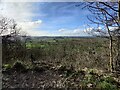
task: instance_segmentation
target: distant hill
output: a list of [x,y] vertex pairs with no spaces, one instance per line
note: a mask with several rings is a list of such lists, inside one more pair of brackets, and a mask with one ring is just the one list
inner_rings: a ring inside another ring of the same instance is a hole
[[56,39],[54,38],[58,39],[61,38],[59,39],[70,38],[109,38],[106,36],[32,36],[32,38],[43,39],[47,38],[51,38],[54,39],[52,38]]

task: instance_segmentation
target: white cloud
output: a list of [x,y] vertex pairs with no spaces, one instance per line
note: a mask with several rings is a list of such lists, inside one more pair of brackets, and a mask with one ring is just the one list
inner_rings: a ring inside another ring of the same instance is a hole
[[0,4],[0,14],[4,16],[5,17],[12,18],[16,20],[17,21],[19,21],[30,20],[32,15],[33,15],[32,10],[32,5],[28,3],[17,3],[19,2],[14,3],[10,2],[12,3],[3,2],[1,3]]
[[42,22],[43,21],[39,20],[37,21],[28,21],[24,22],[26,21],[22,22],[18,22],[18,26],[22,28],[23,29],[33,29],[39,27]]
[[[92,27],[90,27],[86,29],[83,31],[91,35],[98,36],[107,36],[108,34],[107,30],[101,27],[96,28]],[[116,28],[110,28],[110,30],[114,29]]]
[[80,29],[77,29],[73,30],[73,33],[81,33],[81,30]]
[[[0,5],[0,15],[5,17],[13,19],[17,22],[18,26],[19,27],[23,30],[20,32],[26,32],[28,35],[35,36],[43,35],[48,34],[48,33],[42,30],[38,31],[40,30],[36,30],[36,28],[39,28],[40,24],[41,26],[42,20],[40,20],[32,21],[32,17],[35,16],[36,16],[36,14],[33,13],[34,7],[31,3],[23,2],[22,3],[16,2],[1,2]],[[38,13],[37,15],[38,16]],[[7,32],[6,33],[7,35]]]
[[42,21],[40,20],[36,21],[32,21],[20,22],[17,24],[20,26],[17,26],[22,28],[22,31],[26,31],[28,35],[35,36],[42,36],[49,35],[49,33],[43,30],[37,30],[37,28],[39,28],[42,23]]
[[84,32],[85,31],[79,28],[74,28],[76,29],[70,29],[72,30],[66,29],[60,29],[58,30],[59,34],[59,35],[64,36],[88,36],[88,34]]
[[89,33],[87,32],[92,32],[93,28],[90,27],[90,28],[85,29],[84,32]]
[[109,27],[110,30],[113,31],[117,29],[118,29],[117,25],[116,27]]
[[47,32],[43,30],[30,30],[28,31],[29,33],[28,34],[32,36],[47,36],[45,35],[49,36],[51,35]]
[[57,31],[62,32],[66,31],[64,30],[66,29],[60,29]]
[[[97,28],[91,27],[84,29],[77,28],[69,30],[70,29],[63,29],[63,28],[58,30],[59,34],[59,35],[64,36],[93,36],[91,35],[97,36],[102,35],[100,36],[108,35],[108,34],[107,30],[101,30],[104,28],[100,27]],[[109,27],[110,30],[113,31],[119,28],[117,27]]]
[[7,2],[94,2],[98,1],[107,2],[117,2],[117,0],[2,0],[0,1]]
[[1,0],[4,2],[80,2],[85,0]]

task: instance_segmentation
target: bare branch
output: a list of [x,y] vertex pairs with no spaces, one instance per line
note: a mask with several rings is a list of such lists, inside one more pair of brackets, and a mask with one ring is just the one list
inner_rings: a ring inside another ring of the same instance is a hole
[[116,12],[120,12],[119,11],[115,9],[111,6],[108,4],[104,2],[99,2],[102,4],[108,7],[114,11]]

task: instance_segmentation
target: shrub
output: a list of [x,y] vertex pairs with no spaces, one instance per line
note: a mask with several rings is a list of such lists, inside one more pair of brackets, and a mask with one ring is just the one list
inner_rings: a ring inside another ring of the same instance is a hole
[[115,80],[113,80],[115,79],[109,76],[105,76],[107,77],[104,77],[104,81],[108,82],[109,83],[114,83]]
[[31,70],[38,72],[42,72],[48,69],[45,68],[47,67],[41,66],[35,66],[31,68],[33,69]]
[[103,81],[99,83],[98,83],[97,87],[102,89],[103,90],[118,90],[116,85],[114,85],[111,83],[105,82],[107,81]]
[[57,70],[59,74],[63,74],[63,76],[68,77],[72,74],[74,73],[73,67],[71,66],[72,67],[67,67],[63,65],[60,65],[56,67],[56,71]]
[[63,65],[60,65],[56,67],[56,69],[59,73],[60,72],[66,71],[67,67]]
[[20,61],[16,61],[13,66],[12,68],[16,71],[20,72],[25,71],[27,70],[24,64]]
[[3,71],[5,71],[10,70],[12,66],[9,64],[4,64],[2,67]]
[[90,69],[88,72],[88,73],[94,75],[95,73],[96,75],[98,71],[95,69]]
[[4,63],[3,68],[10,69],[11,67],[11,65],[9,64],[5,64]]

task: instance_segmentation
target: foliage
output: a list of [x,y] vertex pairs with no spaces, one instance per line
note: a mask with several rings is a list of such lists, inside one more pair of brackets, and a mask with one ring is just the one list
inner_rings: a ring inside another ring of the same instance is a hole
[[102,89],[103,90],[118,90],[116,86],[111,83],[105,82],[107,81],[103,81],[101,82],[96,86]]
[[59,74],[63,74],[64,77],[68,77],[75,72],[74,71],[74,70],[72,66],[68,68],[68,67],[61,65],[60,65],[55,68],[58,72]]
[[19,72],[23,72],[27,70],[26,66],[20,61],[16,61],[13,65],[12,69],[14,69],[14,70]]
[[3,66],[3,70],[6,70],[11,69],[12,66],[9,64],[4,64]]
[[108,82],[109,83],[114,83],[115,80],[113,80],[115,79],[110,76],[104,76],[104,81]]
[[[26,56],[24,60],[23,56],[18,53],[16,53],[19,58],[19,59],[14,55],[16,58],[17,59],[6,56],[4,51],[3,53],[9,60],[13,59],[14,61],[13,67],[12,68],[16,71],[21,72],[25,72],[29,70],[32,71],[36,71],[34,72],[40,73],[44,72],[48,70],[58,74],[62,78],[60,82],[61,82],[60,86],[61,85],[68,87],[81,87],[79,86],[86,87],[103,87],[101,86],[107,87],[102,84],[105,84],[106,86],[106,83],[110,84],[115,85],[113,77],[111,80],[111,77],[103,77],[102,73],[103,72],[98,69],[106,70],[107,68],[108,62],[108,46],[107,41],[106,39],[94,38],[90,39],[80,38],[68,39],[70,38],[66,39],[57,39],[56,38],[57,42],[53,42],[45,41],[34,40],[32,43],[28,43],[28,47],[24,48],[24,43],[22,48],[18,47],[18,52],[19,52],[19,49],[24,51],[26,52],[21,53],[27,55]],[[35,59],[34,63],[31,62],[31,60],[30,55],[32,54]],[[5,52],[8,53],[11,55],[13,54],[9,52]],[[7,63],[11,65],[9,61],[8,61]],[[109,86],[108,84],[107,88]],[[15,61],[18,60],[20,61]]]
[[107,63],[108,57],[108,50],[107,41],[106,39],[94,38],[68,38],[64,39],[64,38],[62,39],[54,39],[58,41],[56,42],[49,42],[49,39],[44,41],[39,41],[39,39],[33,40],[32,43],[26,43],[26,49],[23,42],[23,45],[22,42],[19,42],[20,44],[11,43],[11,48],[6,49],[5,50],[3,46],[3,58],[4,64],[11,63],[11,64],[14,63],[18,58],[21,62],[22,61],[27,64],[28,63],[30,63],[30,55],[32,54],[35,59],[36,62],[40,62],[44,61],[49,62],[56,64],[60,64],[66,66],[66,67],[70,67],[71,65],[75,67],[76,69],[83,68],[87,66],[89,68],[101,68],[105,69],[108,68],[108,61]]
[[38,72],[42,72],[46,70],[46,68],[42,66],[35,66],[31,69],[34,71]]

